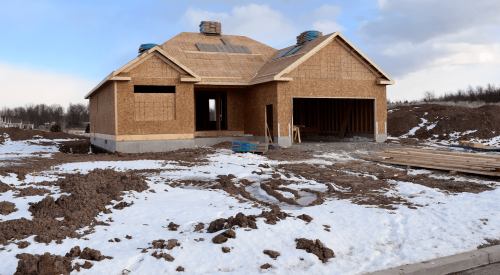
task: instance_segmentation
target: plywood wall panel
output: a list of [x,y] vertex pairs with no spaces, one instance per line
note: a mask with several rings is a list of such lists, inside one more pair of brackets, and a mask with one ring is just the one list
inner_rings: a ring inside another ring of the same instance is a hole
[[105,84],[99,88],[99,90],[92,94],[89,101],[90,107],[90,118],[91,132],[94,133],[113,135],[115,134],[114,105],[114,82],[110,81]]

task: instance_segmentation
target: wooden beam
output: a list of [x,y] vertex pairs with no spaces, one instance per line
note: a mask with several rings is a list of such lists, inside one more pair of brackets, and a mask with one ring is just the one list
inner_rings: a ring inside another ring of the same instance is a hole
[[345,135],[351,112],[352,112],[352,107],[353,109],[352,102],[348,100],[347,99],[348,105],[347,110],[345,111],[342,124],[340,130],[339,135],[339,139],[343,139]]

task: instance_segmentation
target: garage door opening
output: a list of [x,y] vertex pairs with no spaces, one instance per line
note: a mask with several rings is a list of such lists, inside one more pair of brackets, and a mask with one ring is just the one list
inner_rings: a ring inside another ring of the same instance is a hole
[[349,99],[327,98],[293,98],[293,125],[299,126],[302,140],[319,141],[319,140],[330,141],[354,137],[361,137],[367,140],[375,140],[375,120],[374,99]]

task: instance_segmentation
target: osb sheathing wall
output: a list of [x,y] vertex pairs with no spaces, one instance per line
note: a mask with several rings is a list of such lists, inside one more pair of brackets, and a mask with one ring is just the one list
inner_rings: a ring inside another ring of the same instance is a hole
[[90,105],[90,118],[91,132],[94,133],[113,135],[115,134],[114,105],[114,84],[110,81],[101,87],[91,96],[89,101]]
[[[117,111],[118,131],[117,135],[138,135],[161,134],[185,134],[194,132],[194,91],[192,83],[180,83],[180,74],[174,69],[156,56],[153,56],[135,67],[128,72],[120,74],[120,76],[129,76],[133,79],[129,81],[117,81]],[[159,115],[140,116],[136,113],[142,109],[136,108],[145,100],[156,100],[159,102],[175,102],[175,111],[173,114],[169,111],[167,116]],[[169,94],[160,95],[148,94],[139,95],[134,93],[134,85],[175,85],[176,88],[175,95]]]
[[289,136],[288,123],[292,124],[292,98],[308,97],[325,98],[366,98],[375,99],[376,122],[378,122],[378,134],[386,134],[385,124],[387,119],[386,108],[386,86],[377,84],[377,75],[344,47],[336,40],[333,41],[288,74],[283,75],[283,77],[292,77],[293,81],[278,83],[278,113],[277,117],[280,124],[280,132],[281,136]]
[[245,105],[245,134],[251,134],[255,136],[266,136],[266,131],[265,127],[266,123],[266,105],[273,104],[273,114],[274,136],[278,138],[277,125],[278,110],[277,93],[277,82],[270,82],[251,86],[246,94]]

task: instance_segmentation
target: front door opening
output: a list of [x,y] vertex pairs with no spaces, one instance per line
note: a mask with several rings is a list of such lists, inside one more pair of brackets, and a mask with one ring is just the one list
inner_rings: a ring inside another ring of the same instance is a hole
[[196,120],[196,131],[224,130],[227,130],[227,99],[226,92],[199,91],[195,91],[195,96]]

